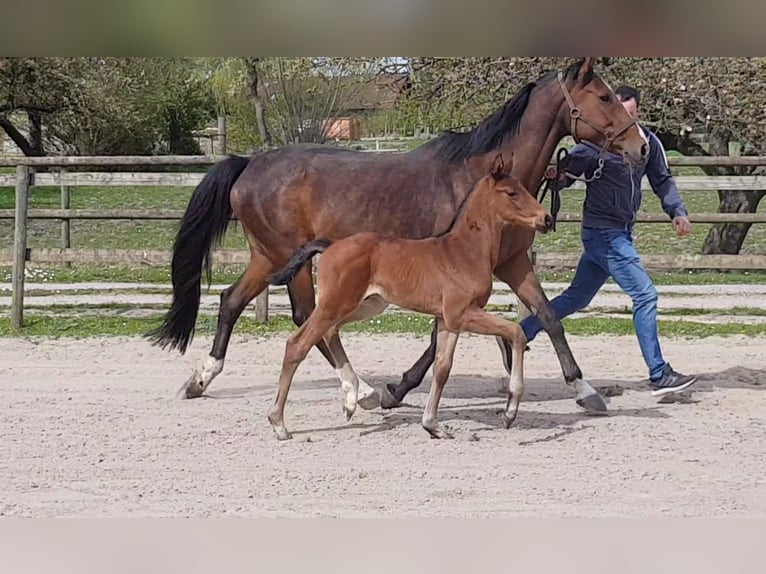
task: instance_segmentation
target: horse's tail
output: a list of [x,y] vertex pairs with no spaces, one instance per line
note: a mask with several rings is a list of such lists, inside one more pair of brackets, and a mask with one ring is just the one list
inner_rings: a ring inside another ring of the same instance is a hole
[[202,269],[204,265],[209,285],[212,277],[211,260],[212,245],[220,243],[228,227],[233,212],[230,201],[230,192],[235,182],[248,165],[249,158],[232,155],[212,167],[194,191],[181,221],[174,244],[171,268],[173,291],[173,300],[161,326],[145,335],[156,345],[164,348],[177,349],[184,354],[193,337],[200,300]]
[[330,239],[320,239],[311,241],[296,249],[287,264],[280,270],[268,276],[268,283],[271,285],[285,285],[291,282],[303,266],[315,255],[322,252],[333,243]]

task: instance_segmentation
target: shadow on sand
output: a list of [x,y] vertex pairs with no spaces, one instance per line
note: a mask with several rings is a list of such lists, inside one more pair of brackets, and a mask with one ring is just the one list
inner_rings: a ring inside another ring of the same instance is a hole
[[[443,403],[439,410],[439,419],[448,426],[450,421],[469,420],[482,424],[477,430],[505,430],[500,415],[505,405],[505,397],[497,378],[454,373],[447,384],[443,396],[447,399],[463,399],[468,402],[447,405]],[[530,404],[574,399],[574,390],[558,379],[527,379],[525,396],[520,412],[511,429],[560,429],[557,433],[539,439],[519,443],[523,445],[560,439],[589,427],[583,423],[595,417],[583,411],[575,410],[565,413],[542,412],[528,408]],[[766,370],[735,367],[717,372],[701,373],[696,384],[687,392],[667,396],[656,403],[670,402],[692,404],[699,402],[695,395],[699,393],[710,392],[716,388],[766,390]],[[362,436],[414,425],[420,426],[422,407],[405,400],[401,406],[392,410],[375,409],[382,416],[378,422],[341,424],[322,428],[302,429],[292,433],[296,436],[353,429],[359,430]],[[592,379],[588,381],[603,394],[608,402],[610,397],[622,395],[624,391],[648,392],[647,380],[623,381]],[[217,389],[205,396],[210,398],[235,400],[250,397],[274,396],[275,385],[261,385]],[[665,418],[670,416],[658,405],[652,407],[610,410],[607,417]],[[339,382],[335,377],[312,381],[297,381],[293,389],[331,389],[339,391]],[[399,382],[399,377],[383,376],[371,376],[364,379],[376,389],[386,384]],[[428,394],[430,386],[430,376],[426,376],[422,385],[407,395]],[[470,401],[481,400],[479,405]]]

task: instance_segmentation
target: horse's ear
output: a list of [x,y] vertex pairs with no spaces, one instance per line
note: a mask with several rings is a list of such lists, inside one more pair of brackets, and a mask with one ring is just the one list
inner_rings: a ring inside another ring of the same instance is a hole
[[492,168],[490,174],[494,179],[499,180],[504,174],[504,163],[502,153],[498,153],[494,160]]
[[510,155],[509,159],[507,163],[505,163],[504,169],[504,173],[508,175],[512,172],[513,167],[514,163],[514,152],[511,152]]
[[582,80],[592,75],[593,71],[593,67],[597,59],[596,57],[585,57],[582,62],[579,69],[578,74],[578,79]]

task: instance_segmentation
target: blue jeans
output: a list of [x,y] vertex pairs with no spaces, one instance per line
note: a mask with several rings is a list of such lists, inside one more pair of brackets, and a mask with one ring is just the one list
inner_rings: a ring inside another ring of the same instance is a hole
[[[561,319],[585,308],[610,276],[633,301],[633,325],[651,379],[661,378],[665,363],[660,348],[656,321],[658,292],[641,264],[633,244],[630,232],[621,230],[582,228],[582,241],[584,250],[571,284],[562,294],[554,298],[551,303],[557,318]],[[531,316],[520,322],[529,342],[543,329],[537,316]]]

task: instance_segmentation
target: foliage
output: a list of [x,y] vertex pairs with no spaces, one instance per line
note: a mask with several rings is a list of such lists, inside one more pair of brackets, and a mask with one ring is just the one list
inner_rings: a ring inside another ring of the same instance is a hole
[[15,112],[29,115],[39,114],[42,124],[45,147],[52,151],[87,155],[148,154],[164,151],[175,153],[198,153],[198,147],[190,134],[211,117],[214,110],[204,77],[192,58],[120,58],[88,57],[84,58],[5,58],[0,66],[0,117],[7,119]]

